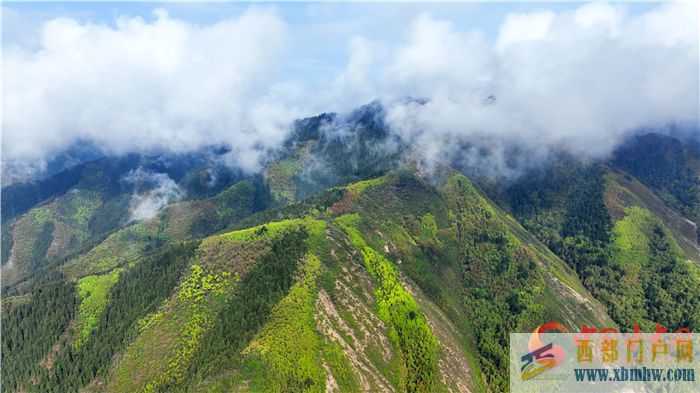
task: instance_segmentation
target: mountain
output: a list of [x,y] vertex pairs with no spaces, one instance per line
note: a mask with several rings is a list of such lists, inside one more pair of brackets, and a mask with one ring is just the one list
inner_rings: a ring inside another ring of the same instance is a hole
[[2,188],[10,185],[16,183],[28,182],[32,180],[43,180],[63,171],[86,162],[92,161],[107,156],[98,146],[93,143],[83,141],[79,141],[68,148],[52,157],[39,168],[23,168],[17,164],[3,162],[2,173]]
[[[492,194],[503,200],[519,222],[572,267],[595,297],[606,305],[610,316],[624,329],[631,329],[638,324],[644,331],[653,329],[660,320],[670,328],[695,327],[700,323],[700,254],[696,237],[697,217],[683,215],[694,212],[693,202],[698,193],[676,187],[677,181],[652,182],[648,179],[664,177],[670,179],[676,178],[691,190],[698,190],[700,174],[690,155],[681,165],[686,169],[676,170],[676,165],[669,165],[667,175],[647,176],[646,180],[664,199],[631,175],[618,167],[621,157],[642,167],[649,167],[642,157],[656,162],[659,156],[647,154],[649,149],[635,150],[640,139],[662,139],[681,146],[680,141],[658,135],[645,135],[622,147],[611,162],[585,163],[566,158],[536,173],[531,173],[504,187],[492,187]],[[688,205],[673,195],[687,195]]]
[[97,158],[35,181],[7,186],[2,191],[2,328],[2,389],[9,392],[128,392],[319,391],[500,392],[508,390],[508,333],[530,331],[545,321],[558,321],[576,332],[583,326],[653,329],[658,320],[670,327],[700,327],[700,258],[697,234],[700,169],[694,143],[658,134],[641,135],[624,143],[608,161],[585,162],[565,154],[516,178],[494,180],[444,165],[427,172],[414,158],[412,147],[388,131],[380,104],[374,102],[348,115],[326,114],[297,121],[288,140],[270,155],[259,175],[240,173],[223,165],[224,147],[180,156],[168,153]]
[[44,266],[61,263],[89,250],[113,232],[133,224],[133,208],[141,206],[143,210],[151,206],[156,207],[180,199],[204,198],[216,194],[243,178],[240,171],[231,169],[217,162],[215,153],[207,151],[195,154],[146,156],[134,154],[121,157],[107,157],[74,166],[46,179],[22,183],[16,183],[4,188],[2,192],[2,261],[3,285],[12,284]]

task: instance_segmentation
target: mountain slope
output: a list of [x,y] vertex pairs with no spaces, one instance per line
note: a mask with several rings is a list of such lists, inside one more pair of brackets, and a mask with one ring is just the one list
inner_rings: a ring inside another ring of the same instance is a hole
[[618,148],[612,160],[614,166],[634,176],[650,188],[654,190],[667,205],[689,219],[697,222],[700,218],[700,146],[697,140],[683,141],[669,136],[653,133],[649,133],[636,136]]
[[697,224],[668,207],[664,203],[659,197],[641,183],[629,175],[619,170],[612,168],[606,174],[605,202],[611,216],[615,221],[623,218],[625,214],[624,209],[627,207],[638,206],[650,211],[672,232],[674,238],[683,250],[685,257],[696,262],[700,263],[700,247],[696,241]]
[[[90,297],[78,294],[79,310],[68,326],[44,342],[45,354],[53,345],[51,368],[37,367],[29,380],[15,375],[2,379],[9,390],[18,384],[28,390],[56,391],[87,385],[93,391],[222,391],[234,386],[255,391],[297,388],[310,391],[335,390],[482,391],[487,383],[495,392],[506,389],[505,331],[533,329],[542,318],[560,320],[573,329],[582,324],[611,326],[602,306],[592,298],[565,264],[531,237],[522,236],[526,231],[477,192],[466,177],[450,174],[442,185],[434,186],[407,173],[352,184],[343,190],[343,197],[324,211],[313,209],[312,217],[279,222],[209,237],[199,243],[166,246],[152,254],[106,274],[119,276],[116,281],[102,281],[109,295],[104,297],[98,324],[92,321],[88,333],[75,327],[86,325],[85,306]],[[145,272],[159,265],[166,269],[178,267],[180,279],[159,280],[162,284],[138,294],[126,288],[141,281]],[[20,304],[9,306],[3,315],[12,318],[21,308]],[[468,228],[487,228],[483,234]],[[179,253],[175,260],[168,260],[174,251]],[[97,358],[91,350],[102,347]],[[42,302],[33,296],[29,302]]]
[[[346,116],[322,115],[296,122],[294,130],[281,149],[273,153],[263,172],[264,183],[256,176],[247,176],[222,164],[222,157],[229,151],[225,148],[210,148],[187,154],[128,155],[121,157],[107,157],[77,165],[43,180],[13,184],[2,189],[2,269],[5,285],[11,285],[45,266],[64,262],[93,249],[92,253],[120,252],[113,256],[123,260],[175,238],[201,237],[218,231],[249,214],[227,198],[241,198],[241,190],[230,190],[230,195],[213,196],[242,180],[248,180],[255,186],[253,211],[273,205],[282,205],[317,194],[332,186],[379,175],[397,166],[399,150],[395,137],[390,136],[382,118],[382,107],[374,102]],[[143,226],[140,222],[125,232],[118,233],[141,218],[140,213],[145,209],[151,217],[160,206],[179,200],[188,201],[169,208],[168,212],[160,213],[160,224]],[[168,227],[164,234],[160,228],[164,225]]]
[[[642,176],[647,164],[640,155],[650,144],[635,142],[609,162],[585,163],[565,155],[513,181],[473,181],[444,165],[426,174],[410,159],[411,149],[387,131],[380,105],[373,103],[347,116],[328,114],[298,121],[283,148],[271,154],[258,177],[218,167],[210,152],[182,158],[133,156],[92,161],[34,184],[3,189],[3,205],[12,213],[3,220],[2,315],[3,390],[32,392],[235,391],[402,391],[499,392],[508,390],[508,332],[528,332],[545,321],[558,321],[574,332],[583,326],[654,329],[657,320],[672,328],[700,326],[700,273],[693,200],[679,185],[694,184],[692,151],[681,142],[667,141],[669,163],[651,177]],[[158,200],[150,214],[140,215],[138,203],[152,197]],[[15,205],[28,192],[39,196]],[[175,191],[179,198],[167,199],[163,190]],[[666,171],[678,181],[659,181]],[[669,158],[676,151],[686,152],[679,161]]]
[[[148,208],[153,204],[154,209],[180,198],[204,198],[218,193],[239,180],[240,174],[213,161],[209,152],[202,153],[182,156],[149,156],[129,155],[117,158],[108,157],[75,166],[42,181],[10,185],[2,189],[2,263],[3,285],[7,286],[21,280],[48,265],[62,263],[93,248],[115,231],[128,225],[133,221],[135,208],[141,203]],[[204,203],[180,215],[198,214],[198,209],[208,208]],[[213,207],[208,207],[209,215],[216,214]],[[221,215],[228,214],[223,205]],[[219,199],[227,197],[222,194]]]
[[700,284],[697,261],[700,257],[695,236],[695,223],[686,218],[667,201],[663,201],[633,177],[612,166],[599,163],[587,164],[566,158],[536,174],[532,174],[508,186],[501,197],[523,225],[576,270],[589,291],[606,305],[611,317],[626,330],[638,325],[645,331],[653,329],[658,322],[672,328],[696,328],[699,323],[700,293],[696,290]]

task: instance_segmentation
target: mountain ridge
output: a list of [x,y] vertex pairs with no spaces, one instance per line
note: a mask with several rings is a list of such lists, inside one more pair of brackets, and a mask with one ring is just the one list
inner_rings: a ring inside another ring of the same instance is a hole
[[[3,388],[12,391],[201,391],[258,390],[343,391],[372,390],[477,392],[508,390],[507,332],[530,331],[545,321],[558,321],[574,332],[584,326],[651,329],[657,319],[673,327],[700,325],[700,301],[697,239],[693,235],[693,198],[684,197],[677,184],[699,183],[692,154],[663,167],[679,177],[677,182],[640,181],[611,161],[588,163],[572,158],[554,161],[537,172],[506,181],[486,181],[443,165],[427,173],[416,159],[406,159],[406,147],[391,140],[375,106],[368,106],[347,119],[325,114],[298,122],[295,134],[255,177],[223,169],[212,172],[207,158],[167,168],[156,158],[130,157],[121,168],[113,157],[82,164],[82,172],[35,206],[21,206],[3,224],[3,346],[6,361],[23,371],[3,371]],[[135,202],[162,199],[149,219],[134,220],[130,214]],[[123,183],[122,178],[137,171],[148,174],[136,183]],[[625,147],[624,154],[643,154],[644,143]],[[637,158],[627,160],[626,168],[638,170],[646,165]],[[182,199],[167,199],[164,190],[182,189]],[[31,332],[33,343],[19,341],[22,332]],[[103,174],[116,167],[117,180]],[[631,283],[619,290],[619,280]]]

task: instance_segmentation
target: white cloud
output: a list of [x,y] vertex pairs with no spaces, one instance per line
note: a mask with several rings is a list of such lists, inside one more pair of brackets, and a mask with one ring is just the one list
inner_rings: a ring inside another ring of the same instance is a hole
[[489,80],[489,57],[484,55],[488,48],[482,35],[478,32],[461,33],[449,22],[434,19],[428,15],[424,14],[417,17],[410,26],[406,43],[395,49],[393,61],[385,67],[383,74],[383,92],[401,95],[418,96],[440,95],[454,89],[455,84],[463,86],[476,86]]
[[232,161],[246,168],[255,169],[259,147],[273,146],[284,136],[286,124],[296,116],[279,103],[285,96],[266,97],[267,89],[274,87],[271,76],[284,46],[286,25],[275,12],[265,9],[251,8],[239,16],[206,26],[198,26],[170,18],[165,10],[156,10],[153,22],[147,22],[139,17],[120,17],[114,26],[84,23],[68,18],[51,19],[43,25],[39,50],[11,47],[4,48],[3,78],[4,82],[3,159],[4,163],[41,161],[53,152],[60,151],[79,139],[90,140],[115,153],[161,147],[176,151],[191,150],[208,144],[227,143],[233,147]]
[[593,29],[602,27],[607,29],[611,32],[618,33],[621,26],[622,20],[625,16],[625,10],[621,7],[617,6],[617,7],[602,3],[591,3],[580,6],[575,12],[575,22],[585,28]]
[[530,41],[547,39],[546,38],[555,15],[552,11],[539,12],[526,14],[512,14],[507,16],[504,23],[501,27],[496,47],[500,49],[503,49],[510,44],[515,44]]
[[167,174],[151,172],[139,168],[130,172],[123,178],[126,183],[134,185],[134,191],[130,203],[130,208],[131,220],[146,220],[154,218],[160,209],[169,204],[181,200],[185,195],[185,191],[173,180]]
[[[624,137],[640,127],[687,123],[698,124],[698,9],[691,3],[666,3],[640,14],[630,13],[625,6],[597,3],[557,12],[546,10],[504,16],[495,38],[477,29],[467,30],[451,21],[420,13],[407,25],[389,19],[391,8],[365,6],[361,14],[325,23],[319,16],[311,26],[295,23],[291,29],[275,11],[253,7],[236,17],[202,26],[171,18],[160,9],[152,22],[136,17],[120,17],[114,26],[78,22],[69,18],[51,19],[42,28],[38,43],[4,48],[3,162],[28,171],[77,140],[89,140],[114,153],[163,147],[174,151],[192,150],[208,144],[229,143],[234,151],[227,157],[228,163],[255,171],[263,150],[277,145],[286,135],[291,120],[318,112],[350,109],[379,97],[388,107],[387,118],[393,130],[409,140],[430,160],[448,157],[469,140],[473,147],[460,151],[466,163],[485,166],[497,173],[512,172],[505,163],[510,146],[517,146],[529,160],[539,161],[556,147],[588,157],[603,157]],[[280,68],[312,62],[317,69],[338,69],[334,79],[318,75],[317,80],[285,80]],[[348,64],[339,64],[334,52],[345,46]],[[397,30],[406,27],[404,38],[396,43]],[[416,7],[399,14],[403,22]],[[426,99],[425,106],[404,98]],[[387,22],[386,29],[368,28]],[[287,46],[300,54],[286,52]],[[365,38],[359,30],[371,32]]]
[[[385,77],[384,99],[390,106],[388,117],[393,129],[421,146],[427,157],[445,157],[462,142],[469,141],[496,154],[504,154],[503,146],[518,146],[535,162],[555,148],[590,157],[600,157],[609,153],[623,137],[641,127],[674,124],[698,124],[698,63],[697,8],[693,4],[663,4],[643,15],[629,16],[617,7],[602,4],[584,5],[575,10],[555,14],[551,12],[507,16],[494,45],[472,32],[461,32],[448,22],[421,17],[413,25],[404,44],[398,49]],[[397,96],[414,95],[429,102],[424,105],[396,100]],[[485,160],[481,150],[478,157],[462,157],[467,161]],[[493,171],[500,164],[488,164]]]
[[357,36],[351,38],[347,45],[348,57],[348,61],[345,69],[340,72],[333,82],[328,93],[331,101],[336,107],[335,109],[351,110],[360,102],[367,102],[376,98],[374,88],[369,79],[369,73],[376,60],[376,44],[364,37]]

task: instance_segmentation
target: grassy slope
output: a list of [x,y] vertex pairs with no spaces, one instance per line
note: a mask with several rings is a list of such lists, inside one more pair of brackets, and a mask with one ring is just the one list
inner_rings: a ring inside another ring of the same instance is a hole
[[209,238],[203,241],[186,277],[173,294],[158,310],[143,320],[136,339],[129,345],[122,360],[114,367],[107,381],[106,391],[127,392],[136,390],[155,391],[163,386],[175,387],[183,383],[197,351],[208,329],[214,325],[216,314],[223,309],[230,298],[235,297],[238,282],[246,279],[247,274],[261,255],[269,251],[269,242],[280,235],[291,226],[303,225],[302,221],[269,225],[274,229],[262,232],[258,228]]
[[610,246],[610,264],[616,275],[614,284],[609,286],[600,285],[596,295],[609,306],[611,315],[628,329],[638,323],[643,331],[652,331],[659,320],[665,326],[674,329],[685,327],[696,328],[700,322],[700,268],[691,262],[683,259],[683,252],[663,223],[650,211],[638,206],[624,208],[625,216],[617,221],[614,226]]
[[694,223],[667,207],[661,199],[637,180],[621,171],[610,169],[606,175],[606,186],[605,199],[606,205],[613,219],[619,220],[625,217],[625,207],[637,206],[642,207],[652,212],[671,232],[676,240],[683,250],[686,257],[691,260],[700,263],[700,249],[696,240],[696,228]]
[[[441,341],[449,341],[458,355],[448,358],[447,352],[434,348],[424,339],[428,353],[433,353],[440,365],[433,380],[437,387],[453,391],[482,390],[481,357],[475,343],[474,326],[467,322],[471,313],[461,296],[466,289],[461,277],[463,273],[457,259],[454,217],[442,195],[427,185],[415,180],[387,176],[348,186],[346,196],[326,212],[332,216],[339,216],[340,234],[330,222],[329,235],[333,258],[323,261],[328,270],[322,275],[317,312],[318,330],[344,354],[355,374],[350,383],[357,383],[365,389],[378,389],[391,386],[407,386],[407,376],[400,372],[410,354],[405,344],[396,339],[396,331],[401,329],[401,306],[397,310],[398,317],[386,314],[386,310],[396,307],[384,305],[392,297],[381,293],[384,285],[411,288],[409,292],[400,288],[396,297],[407,295],[411,300],[398,302],[406,305],[406,316],[415,311],[421,321],[418,325],[432,338],[431,326],[449,327],[437,334]],[[476,202],[487,207],[492,219],[508,231],[512,243],[527,250],[542,269],[539,275],[550,279],[540,281],[541,288],[537,300],[542,303],[542,318],[562,321],[572,328],[578,328],[584,323],[597,326],[615,326],[602,307],[583,287],[571,270],[509,217],[495,208],[473,189],[463,190],[472,194]],[[400,279],[381,279],[382,274],[392,277],[391,271],[396,268],[403,272]],[[529,320],[519,327],[529,329],[545,320]],[[332,367],[327,367],[333,387],[339,381]],[[387,344],[393,348],[391,356],[377,356],[388,349]],[[428,366],[422,370],[431,373],[435,366]],[[413,221],[418,223],[418,230],[412,231]],[[368,340],[366,336],[381,337],[376,340]],[[408,385],[415,391],[421,388],[415,385]],[[453,368],[443,366],[449,361]],[[342,216],[350,212],[357,215]],[[422,307],[430,311],[424,314]]]
[[116,269],[109,274],[90,276],[84,277],[78,281],[77,286],[80,299],[79,311],[77,319],[77,332],[73,343],[76,347],[80,347],[88,338],[91,333],[98,327],[99,317],[105,309],[107,304],[109,292],[113,285],[117,282],[119,274],[119,269]]
[[64,257],[86,245],[92,240],[89,227],[90,221],[102,203],[99,193],[83,190],[76,190],[56,198],[50,202],[32,209],[22,215],[13,222],[3,225],[11,235],[12,241],[4,243],[2,247],[9,247],[8,261],[2,268],[4,285],[12,284],[26,275],[40,268],[50,262]]
[[608,308],[610,316],[625,330],[632,329],[638,323],[645,331],[652,330],[657,320],[674,327],[696,325],[691,314],[672,310],[697,307],[693,303],[699,296],[695,295],[692,270],[682,259],[697,260],[699,256],[695,250],[694,225],[670,209],[652,192],[628,174],[602,165],[587,166],[573,162],[565,162],[547,171],[512,185],[507,193],[511,210],[532,234],[536,235],[578,272],[586,288]]
[[[696,242],[694,224],[666,206],[664,202],[640,182],[622,171],[611,169],[606,173],[605,205],[614,221],[610,245],[608,249],[612,272],[601,278],[590,277],[597,280],[599,289],[597,296],[609,306],[611,315],[628,328],[638,324],[646,331],[653,329],[658,321],[673,328],[687,327],[696,328],[700,322],[700,315],[698,302],[700,281],[700,252]],[[606,280],[612,283],[606,286]]]
[[272,196],[275,201],[279,203],[291,202],[295,199],[296,189],[294,178],[298,173],[301,168],[301,163],[299,158],[293,156],[268,165],[265,170],[265,178],[270,187]]
[[[438,192],[423,182],[412,178],[405,179],[389,178],[382,182],[371,182],[369,189],[360,186],[360,195],[353,193],[332,208],[342,212],[356,211],[364,218],[360,231],[368,244],[399,264],[400,268],[452,321],[459,331],[458,338],[468,353],[473,383],[482,382],[480,353],[484,351],[475,347],[474,342],[479,340],[474,332],[476,327],[465,321],[472,320],[478,304],[468,301],[467,291],[479,286],[479,282],[464,282],[464,275],[481,274],[476,271],[464,270],[460,259],[461,247],[467,239],[458,237],[457,233],[471,223],[476,223],[482,213],[486,216],[483,225],[495,227],[509,245],[501,251],[485,249],[480,263],[489,268],[490,255],[500,255],[514,262],[523,253],[537,265],[535,276],[540,277],[534,287],[526,286],[536,292],[534,302],[542,306],[541,314],[516,326],[500,326],[507,331],[527,331],[545,320],[559,320],[571,328],[579,328],[584,323],[597,326],[614,326],[602,307],[583,287],[573,272],[558,258],[538,242],[513,220],[478,193],[465,177],[455,176]],[[496,319],[484,323],[495,328]]]
[[[348,240],[347,232],[333,226],[326,232],[326,221],[303,219],[269,224],[217,236],[204,241],[202,247],[214,241],[246,245],[259,239],[280,237],[291,225],[307,227],[312,253],[308,254],[296,281],[287,294],[271,311],[269,319],[243,353],[245,361],[240,367],[198,384],[196,390],[217,391],[238,382],[251,388],[303,387],[307,390],[324,390],[326,385],[352,389],[361,386],[409,387],[410,391],[430,391],[437,382],[435,358],[427,357],[429,363],[425,366],[420,363],[424,357],[415,351],[422,346],[434,353],[436,342],[411,295],[404,290],[391,263],[374,250],[372,256],[376,258],[382,273],[375,268],[369,276],[348,265],[361,246],[365,252],[371,248]],[[199,313],[206,317],[196,318],[188,310],[193,306],[176,302],[177,295],[173,295],[160,310],[143,325],[154,329],[145,328],[129,347],[109,378],[106,390],[125,391],[178,381],[177,376],[166,366],[178,358],[183,365],[189,361],[177,356],[178,344],[185,335],[181,327],[191,325],[188,319],[205,330],[216,307],[201,307]],[[363,273],[363,285],[359,288],[353,278],[339,279],[340,271]],[[348,292],[363,296],[362,301],[352,304],[346,303]],[[371,338],[367,337],[369,330],[379,334]],[[365,315],[351,309],[361,307]],[[168,380],[161,379],[171,374],[175,376]],[[371,267],[370,262],[364,261],[365,267]],[[466,386],[463,381],[454,385]]]
[[111,234],[106,239],[86,253],[64,265],[61,270],[72,280],[91,274],[104,273],[135,259],[144,253],[160,246],[165,243],[199,237],[213,233],[236,221],[254,212],[257,207],[256,190],[249,181],[241,181],[213,197],[200,200],[180,202],[169,206],[161,212],[153,219],[132,224]]
[[437,371],[437,342],[426,320],[412,296],[403,286],[399,279],[398,272],[391,262],[373,248],[367,245],[358,229],[361,219],[358,214],[339,216],[335,222],[347,233],[354,248],[360,252],[366,268],[376,285],[374,293],[378,306],[378,315],[389,327],[389,335],[395,346],[399,349],[400,359],[400,387],[409,391],[433,391],[437,383],[436,375]]
[[233,283],[231,272],[206,271],[197,263],[191,265],[189,273],[171,298],[167,300],[160,310],[141,321],[138,336],[127,349],[123,358],[109,380],[106,391],[134,391],[138,389],[145,391],[156,391],[161,385],[172,382],[177,382],[183,378],[187,366],[197,348],[204,331],[211,323],[211,315],[224,303],[227,292],[231,290]]
[[[255,373],[250,385],[253,390],[282,391],[299,391],[303,390],[321,392],[325,390],[325,371],[322,365],[321,354],[321,340],[315,329],[313,314],[314,307],[317,296],[317,280],[321,265],[320,261],[314,253],[308,253],[302,262],[298,280],[290,289],[288,294],[273,308],[269,319],[255,338],[244,351],[251,365],[263,364],[261,372]],[[247,366],[255,370],[255,366]]]
[[[242,369],[199,387],[203,391],[229,391],[233,385],[254,391],[288,389],[308,391],[318,391],[335,388],[348,391],[404,388],[412,382],[411,391],[429,391],[435,382],[429,373],[435,371],[434,364],[425,368],[419,364],[413,365],[413,383],[403,370],[415,362],[411,356],[416,353],[404,345],[410,340],[417,340],[422,344],[429,344],[433,339],[425,340],[409,327],[416,326],[432,337],[425,323],[416,325],[408,318],[404,319],[388,306],[392,305],[398,311],[403,312],[399,302],[388,296],[387,287],[407,301],[406,315],[413,313],[412,317],[422,320],[421,313],[410,295],[404,291],[396,276],[389,280],[364,273],[365,263],[357,259],[359,245],[351,243],[345,230],[339,229],[330,221],[326,232],[317,230],[310,238],[312,254],[307,255],[305,267],[285,298],[272,310],[270,319],[245,351],[246,361]],[[266,227],[266,234],[275,234],[287,223],[306,222],[312,228],[324,221],[295,220],[287,222],[274,223],[221,236],[234,240],[247,240]],[[315,274],[315,258],[311,256],[319,255],[319,271]],[[389,271],[393,269],[385,259],[381,264]],[[416,380],[428,384],[421,387]],[[318,282],[310,276],[318,275]],[[289,336],[296,331],[295,337]]]

